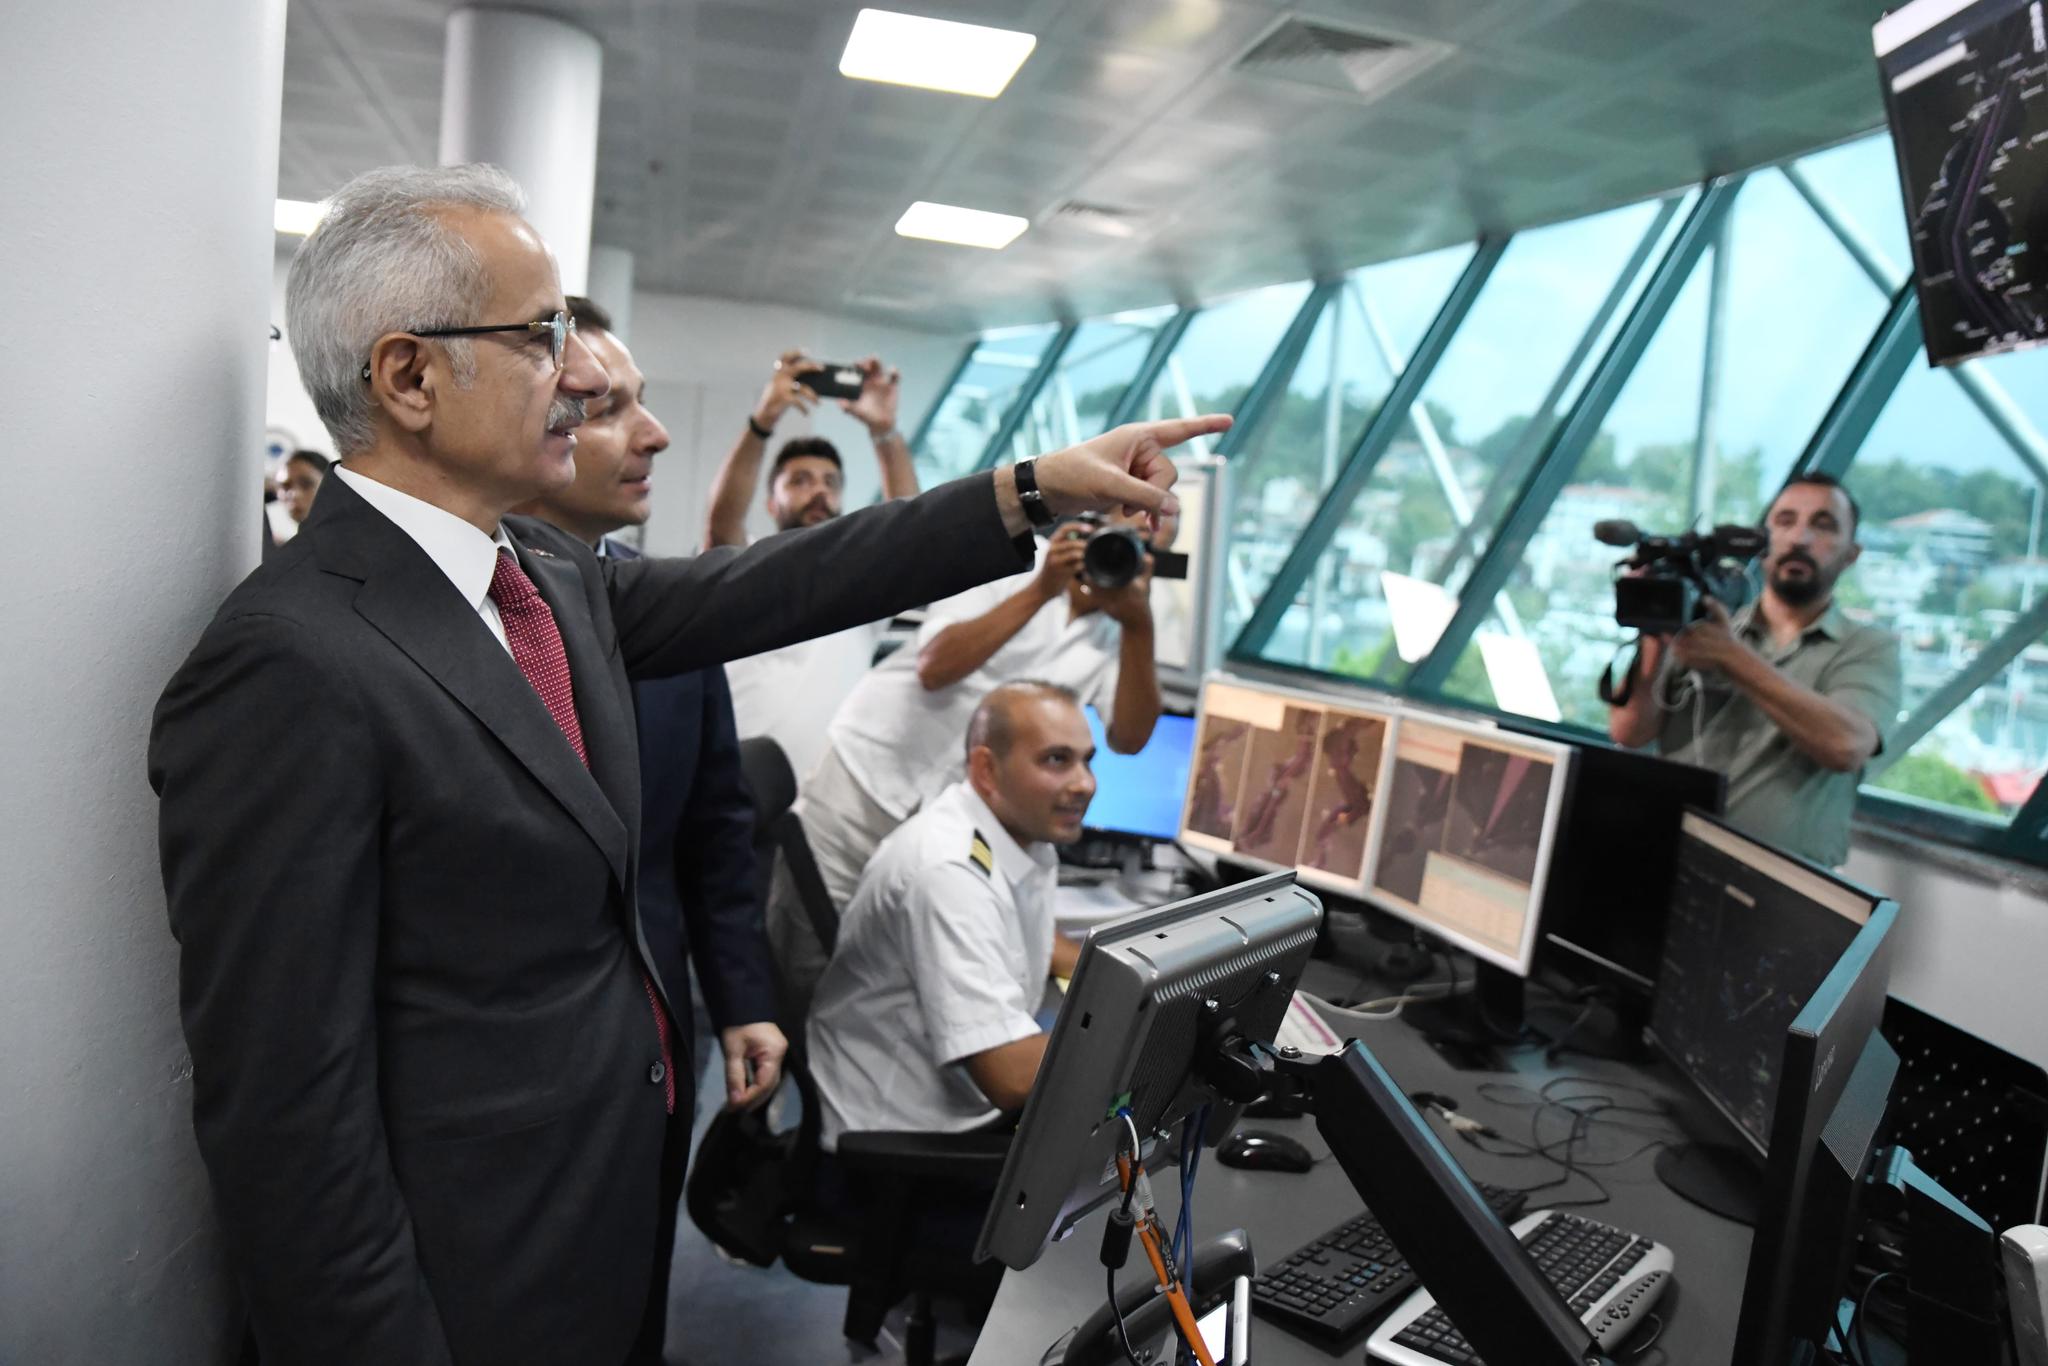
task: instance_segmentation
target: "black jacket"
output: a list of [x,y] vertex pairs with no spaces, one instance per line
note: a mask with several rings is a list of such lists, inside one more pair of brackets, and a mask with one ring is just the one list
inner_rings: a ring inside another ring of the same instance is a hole
[[301,534],[231,593],[157,704],[149,753],[171,930],[180,942],[181,1011],[193,1067],[195,1129],[267,1366],[608,1365],[624,1357],[648,1294],[665,1115],[643,968],[661,977],[635,916],[641,802],[629,678],[671,675],[858,624],[1022,568],[1029,544],[1003,535],[989,479],[981,475],[765,541],[688,560],[607,561],[548,525],[515,517],[505,524],[562,633],[590,764],[586,770],[512,660],[427,554],[340,480],[330,480]]

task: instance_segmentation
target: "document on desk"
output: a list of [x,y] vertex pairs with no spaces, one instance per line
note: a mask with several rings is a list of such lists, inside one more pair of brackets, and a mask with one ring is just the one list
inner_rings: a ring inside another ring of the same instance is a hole
[[1279,1046],[1292,1046],[1304,1054],[1319,1055],[1333,1054],[1341,1050],[1345,1041],[1337,1035],[1298,991],[1293,995],[1286,1013],[1276,1033],[1275,1043]]

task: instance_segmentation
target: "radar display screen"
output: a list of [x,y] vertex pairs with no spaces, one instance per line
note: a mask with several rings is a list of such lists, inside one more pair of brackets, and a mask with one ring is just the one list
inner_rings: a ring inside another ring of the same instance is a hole
[[1929,361],[1941,365],[2048,342],[2048,242],[2036,245],[2036,235],[2048,236],[2043,183],[2048,183],[2048,23],[2041,0],[1914,0],[1878,22],[1873,35],[1901,179],[1913,255],[1913,273]]

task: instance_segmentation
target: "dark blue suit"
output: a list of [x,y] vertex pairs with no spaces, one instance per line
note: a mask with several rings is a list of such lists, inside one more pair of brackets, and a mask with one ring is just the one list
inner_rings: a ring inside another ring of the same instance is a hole
[[[734,711],[722,666],[633,683],[639,745],[642,813],[638,910],[645,942],[672,994],[677,1032],[676,1064],[692,1069],[677,1087],[677,1108],[664,1149],[661,1224],[654,1282],[636,1361],[658,1362],[667,1301],[667,1286],[695,1101],[694,1022],[686,960],[693,963],[713,1030],[775,1018],[777,1002],[769,950],[759,915],[751,797],[744,784]],[[639,552],[607,537],[599,553],[619,559],[637,558]]]

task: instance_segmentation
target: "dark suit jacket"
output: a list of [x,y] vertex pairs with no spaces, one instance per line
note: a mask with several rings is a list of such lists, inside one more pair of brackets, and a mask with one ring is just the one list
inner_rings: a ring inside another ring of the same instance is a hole
[[608,561],[548,525],[513,517],[505,525],[561,629],[590,763],[585,769],[509,656],[424,551],[340,480],[330,481],[302,533],[233,591],[157,704],[149,754],[171,928],[180,942],[181,1009],[193,1070],[195,1128],[267,1366],[610,1365],[625,1356],[646,1299],[656,1230],[658,1169],[666,1120],[643,968],[661,976],[637,923],[639,776],[628,678],[672,675],[874,619],[1024,567],[1029,544],[1005,537],[985,475],[696,560]]
[[[632,685],[638,724],[642,808],[638,900],[642,932],[676,1005],[677,1060],[692,1058],[692,1016],[686,960],[694,961],[714,1029],[777,1018],[772,961],[758,911],[751,797],[744,782],[735,717],[724,669],[716,666],[666,678],[640,680]],[[617,559],[641,558],[633,547],[607,539],[601,553]],[[679,1111],[691,1088],[679,1088]]]

